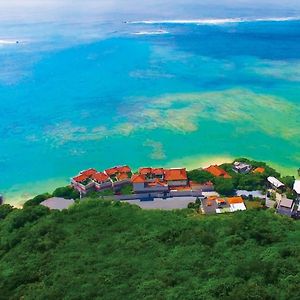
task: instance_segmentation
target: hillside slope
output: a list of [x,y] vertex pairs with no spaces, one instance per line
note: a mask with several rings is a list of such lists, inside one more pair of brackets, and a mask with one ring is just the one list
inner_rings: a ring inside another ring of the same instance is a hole
[[41,206],[11,211],[0,223],[0,299],[206,299],[299,299],[300,265],[300,224],[287,218],[277,216],[268,211],[256,210],[221,216],[204,217],[196,216],[190,211],[144,211],[134,206],[91,200],[76,205],[70,209],[62,212],[51,211]]

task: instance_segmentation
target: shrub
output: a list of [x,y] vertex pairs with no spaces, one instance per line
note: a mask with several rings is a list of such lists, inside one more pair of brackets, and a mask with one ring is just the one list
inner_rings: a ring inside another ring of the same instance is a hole
[[80,197],[80,196],[79,192],[74,189],[74,188],[70,186],[65,186],[67,187],[61,187],[56,189],[53,193],[53,197],[60,197],[68,199],[76,199]]
[[39,195],[31,199],[24,203],[23,207],[25,208],[28,207],[36,206],[38,205],[45,200],[51,198],[52,196],[52,195],[48,193],[44,193],[44,194]]

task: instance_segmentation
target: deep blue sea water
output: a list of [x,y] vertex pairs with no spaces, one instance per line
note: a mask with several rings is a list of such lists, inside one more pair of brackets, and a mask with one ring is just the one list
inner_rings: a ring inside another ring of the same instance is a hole
[[0,154],[0,189],[9,201],[23,201],[33,194],[67,183],[69,178],[80,170],[91,166],[101,169],[118,164],[128,164],[135,168],[143,165],[168,166],[199,166],[225,158],[244,156],[268,161],[286,171],[294,172],[300,165],[300,21],[295,21],[276,22],[247,22],[216,25],[178,24],[143,24],[107,23],[67,26],[67,34],[60,34],[44,37],[43,32],[53,24],[42,24],[33,37],[29,26],[2,29],[0,37],[0,128],[1,143]]

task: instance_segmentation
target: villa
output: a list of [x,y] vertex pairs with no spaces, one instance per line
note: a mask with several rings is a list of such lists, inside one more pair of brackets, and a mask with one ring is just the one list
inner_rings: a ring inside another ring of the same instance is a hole
[[76,176],[71,179],[71,184],[79,193],[84,195],[91,191],[95,188],[95,183],[92,179],[92,176],[97,173],[97,170],[90,168],[92,169],[90,169],[83,171],[80,172],[79,175]]
[[202,205],[201,207],[204,214],[216,214],[240,211],[242,210],[246,210],[246,206],[245,206],[243,198],[239,196],[236,197],[222,198],[216,196],[212,196],[202,200]]
[[237,173],[242,174],[247,174],[251,171],[252,167],[251,165],[241,162],[234,162],[232,170]]
[[165,179],[170,187],[174,187],[187,186],[188,184],[188,180],[187,173],[185,168],[180,168],[178,169],[174,168],[176,169],[171,169],[165,170]]
[[213,176],[218,177],[224,178],[228,179],[232,177],[223,169],[217,165],[211,165],[210,167],[203,169],[206,171],[213,175]]
[[122,166],[118,166],[108,169],[105,170],[104,173],[109,176],[109,177],[113,183],[113,188],[115,191],[119,191],[122,187],[126,185],[131,184],[131,180],[132,172],[130,167],[126,165]]
[[191,189],[188,184],[188,179],[186,169],[182,168],[167,169],[159,168],[154,168],[149,167],[145,168],[140,168],[138,174],[134,174],[131,179],[133,185],[133,189],[135,193],[150,193],[152,192],[157,193],[161,193],[161,192],[165,193],[171,191],[169,190],[174,190],[188,188],[190,191]]
[[283,198],[282,197],[281,201],[280,201],[276,211],[277,211],[278,214],[285,215],[291,217],[294,215],[295,201],[291,199]]
[[214,184],[210,181],[209,181],[205,183],[198,183],[191,181],[190,180],[189,184],[192,190],[195,191],[209,192],[213,192],[214,190]]
[[230,211],[233,212],[244,210],[246,210],[246,206],[245,206],[243,198],[240,196],[236,196],[238,197],[231,197],[227,199],[228,203],[230,206]]
[[112,186],[112,182],[109,176],[106,174],[102,172],[98,172],[92,175],[92,180],[93,180],[95,185],[95,189],[98,191],[105,189],[110,189],[114,186]]
[[136,193],[150,193],[152,192],[165,193],[169,191],[169,187],[167,183],[163,181],[156,178],[152,179],[143,174],[134,174],[131,179],[131,180],[133,187],[133,191]]
[[120,167],[115,167],[108,169],[103,172],[99,172],[95,169],[92,168],[81,172],[76,176],[71,179],[71,184],[80,194],[85,195],[91,191],[98,191],[106,189],[111,189],[118,190],[122,188],[122,186],[126,185],[131,183],[131,171],[130,167],[126,166],[118,166]]

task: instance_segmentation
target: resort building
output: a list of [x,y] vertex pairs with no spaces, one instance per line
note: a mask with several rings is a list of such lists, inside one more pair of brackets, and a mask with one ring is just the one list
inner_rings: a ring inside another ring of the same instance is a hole
[[112,188],[112,182],[109,176],[106,174],[102,172],[98,172],[94,174],[93,173],[92,178],[93,182],[94,180],[95,188],[97,191],[105,189],[109,189]]
[[291,217],[294,215],[295,201],[291,199],[283,198],[282,199],[279,204],[277,208],[277,213]]
[[297,195],[298,200],[300,200],[300,180],[295,180],[293,188]]
[[93,190],[94,190],[95,186],[95,182],[92,180],[92,176],[98,172],[94,169],[87,169],[89,170],[81,171],[79,175],[76,176],[71,179],[71,184],[79,193],[84,195]]
[[243,198],[239,196],[235,197],[231,197],[227,199],[228,203],[230,206],[230,211],[233,212],[244,210],[246,210],[246,206],[245,206]]
[[131,183],[131,179],[132,173],[131,169],[129,166],[125,165],[126,166],[118,166],[108,169],[105,170],[104,173],[109,176],[113,184],[112,186],[114,190],[119,190],[125,185],[127,185]]
[[132,174],[131,172],[131,168],[128,166],[119,166],[115,167],[108,169],[105,170],[104,173],[109,176],[112,180],[113,182],[120,181],[130,178]]
[[202,200],[202,206],[201,206],[203,213],[208,214],[216,214],[230,212],[234,212],[242,210],[246,210],[246,206],[245,205],[242,197],[238,197],[222,198],[216,196],[212,196]]
[[195,191],[209,192],[213,192],[214,190],[214,184],[210,181],[209,181],[205,183],[198,183],[191,181],[190,180],[189,184],[192,190]]
[[152,168],[149,167],[145,168],[140,168],[138,174],[134,174],[131,179],[133,185],[133,189],[135,193],[167,192],[171,190],[178,189],[189,188],[187,174],[186,169],[182,168],[169,169],[157,168]]
[[131,180],[133,187],[133,191],[136,193],[154,193],[152,192],[159,193],[164,193],[169,191],[169,187],[167,183],[164,181],[157,179],[158,178],[154,179],[147,178],[147,176],[142,174],[134,174],[131,179]]
[[213,176],[218,177],[226,178],[228,179],[232,177],[227,173],[227,172],[217,165],[211,165],[210,167],[203,169],[206,171],[213,175]]
[[118,166],[120,167],[115,167],[108,169],[103,172],[99,172],[94,169],[89,169],[81,172],[76,176],[71,179],[71,184],[81,195],[85,195],[91,191],[96,191],[113,188],[114,190],[118,190],[122,188],[122,186],[126,185],[131,183],[131,171],[130,167],[126,166]]
[[182,168],[178,169],[171,169],[165,170],[165,180],[168,184],[170,187],[174,187],[187,186],[188,184],[188,179],[186,169]]
[[251,165],[241,162],[234,162],[232,170],[237,173],[243,174],[247,174],[251,171],[252,167]]
[[267,179],[268,182],[272,189],[273,188],[275,190],[280,190],[284,188],[286,186],[276,178],[272,176],[269,176]]

